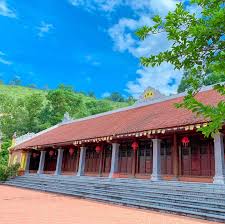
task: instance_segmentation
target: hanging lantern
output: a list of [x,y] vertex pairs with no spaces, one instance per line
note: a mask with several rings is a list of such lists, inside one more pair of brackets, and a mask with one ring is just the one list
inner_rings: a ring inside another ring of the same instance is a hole
[[131,146],[134,151],[136,151],[137,150],[139,146],[137,142],[135,142],[137,141],[133,142]]
[[34,152],[32,155],[33,158],[36,158],[38,154]]
[[69,151],[70,156],[72,156],[73,155],[75,150],[73,149],[75,148],[70,148]]
[[49,153],[50,156],[53,156],[54,154],[54,150],[50,150]]
[[181,141],[184,147],[187,147],[190,142],[190,139],[186,136],[184,137],[183,137]]
[[100,146],[96,146],[95,150],[96,150],[97,153],[100,153],[102,149],[102,147]]

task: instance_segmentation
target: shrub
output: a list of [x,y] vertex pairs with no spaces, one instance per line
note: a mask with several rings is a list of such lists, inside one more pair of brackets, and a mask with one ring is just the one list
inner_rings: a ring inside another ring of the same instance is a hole
[[8,166],[5,166],[1,165],[0,168],[0,181],[5,181],[9,179],[9,178],[13,178],[17,176],[20,165],[21,164],[17,163],[16,164]]

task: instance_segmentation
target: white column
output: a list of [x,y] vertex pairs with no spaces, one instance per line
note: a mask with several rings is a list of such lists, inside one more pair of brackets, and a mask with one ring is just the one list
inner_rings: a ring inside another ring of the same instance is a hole
[[216,184],[225,184],[225,172],[224,155],[224,148],[223,135],[222,133],[218,133],[214,135],[214,148],[215,166],[215,174],[213,183]]
[[159,139],[152,139],[153,143],[153,168],[151,178],[152,181],[157,181],[161,180],[161,160],[160,156],[161,157],[160,153],[161,145],[161,140]]
[[116,143],[112,143],[112,153],[111,164],[111,168],[109,176],[109,178],[111,178],[115,175],[114,174],[118,172],[118,166],[119,152],[119,148],[120,144]]
[[44,169],[45,161],[45,159],[46,151],[41,151],[40,159],[39,163],[39,167],[37,173],[38,174],[42,174]]
[[61,173],[62,164],[63,156],[63,152],[64,150],[60,148],[58,150],[57,161],[55,173],[55,175],[60,175]]
[[26,157],[25,170],[25,174],[28,174],[29,173],[30,161],[31,156],[31,152],[27,152],[26,155],[27,153]]
[[77,174],[77,176],[82,176],[84,175],[85,165],[86,151],[86,147],[80,147],[80,155],[79,162],[79,166]]

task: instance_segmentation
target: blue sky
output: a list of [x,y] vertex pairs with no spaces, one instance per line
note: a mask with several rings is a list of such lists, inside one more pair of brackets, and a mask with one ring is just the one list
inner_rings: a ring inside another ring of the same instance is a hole
[[139,41],[134,34],[135,30],[139,27],[146,24],[152,25],[151,17],[156,14],[165,15],[169,10],[173,10],[178,0],[56,0],[18,0],[0,0],[0,25],[1,29],[0,42],[0,76],[6,83],[16,76],[21,77],[23,84],[35,84],[41,88],[48,85],[51,89],[62,83],[74,86],[76,90],[88,92],[93,90],[98,97],[107,96],[110,92],[117,91],[125,95],[132,95],[136,97],[147,87],[151,86],[166,94],[175,93],[182,75],[182,71],[174,71],[171,65],[165,64],[157,68],[143,68],[139,62],[139,57],[157,53],[169,48],[170,44],[163,35],[148,38],[143,42]]

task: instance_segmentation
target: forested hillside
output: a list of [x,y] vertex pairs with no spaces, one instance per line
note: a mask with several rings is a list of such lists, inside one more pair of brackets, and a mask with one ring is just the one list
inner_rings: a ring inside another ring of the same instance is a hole
[[[31,132],[35,132],[35,133],[54,125],[60,122],[67,111],[72,118],[79,118],[100,113],[119,108],[131,105],[134,103],[133,99],[125,99],[121,100],[121,96],[115,93],[111,96],[114,101],[107,99],[96,99],[93,94],[87,94],[74,91],[71,87],[60,85],[57,89],[51,90],[40,90],[21,86],[9,85],[4,85],[0,84],[0,129],[3,135],[3,148],[6,149],[10,142],[15,131],[18,136]],[[117,99],[124,102],[116,102]]]

